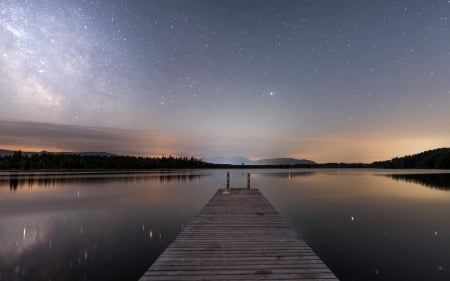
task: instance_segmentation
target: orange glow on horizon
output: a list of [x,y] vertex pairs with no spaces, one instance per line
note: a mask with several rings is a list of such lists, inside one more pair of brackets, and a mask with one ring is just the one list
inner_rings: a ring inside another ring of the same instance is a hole
[[[19,150],[30,152],[106,152],[121,155],[156,157],[166,156],[183,157],[189,157],[193,156],[198,158],[215,157],[244,156],[253,160],[284,157],[313,160],[318,163],[336,162],[351,163],[370,163],[418,153],[432,149],[450,146],[450,133],[429,134],[409,133],[394,133],[387,131],[347,134],[335,134],[311,136],[290,137],[273,135],[270,131],[264,135],[244,136],[228,136],[168,134],[143,131],[108,128],[86,127],[60,124],[21,122],[4,122],[8,128],[14,127],[14,132],[24,132],[17,135],[12,134],[0,136],[0,149]],[[36,132],[34,127],[39,127],[42,132]]]

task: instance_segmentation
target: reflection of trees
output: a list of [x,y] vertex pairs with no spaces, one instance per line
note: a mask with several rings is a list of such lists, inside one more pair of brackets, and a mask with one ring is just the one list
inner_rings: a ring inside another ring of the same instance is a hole
[[179,175],[161,175],[158,177],[160,182],[163,183],[168,183],[173,181],[178,182],[184,182],[188,181],[190,182],[198,179],[202,176],[204,176],[205,175],[191,174],[183,174]]
[[19,185],[19,180],[17,176],[11,176],[10,181],[9,179],[10,190],[14,190],[13,191],[17,190],[17,189]]
[[102,184],[116,182],[130,183],[134,182],[157,181],[161,183],[180,182],[190,182],[207,175],[186,173],[168,174],[146,174],[138,173],[134,174],[130,173],[124,174],[109,174],[101,173],[92,175],[80,174],[29,174],[19,175],[15,174],[7,176],[0,177],[0,184],[7,182],[9,182],[10,190],[16,191],[18,187],[28,186],[30,189],[34,186],[52,187],[56,185],[67,184],[74,184],[72,183],[88,185]]
[[450,191],[450,174],[444,173],[438,173],[434,174],[399,174],[385,175],[395,180],[405,181],[407,182],[420,184],[427,187]]

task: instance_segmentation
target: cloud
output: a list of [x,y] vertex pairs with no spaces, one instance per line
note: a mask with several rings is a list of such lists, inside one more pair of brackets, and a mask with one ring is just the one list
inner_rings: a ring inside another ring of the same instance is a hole
[[256,159],[285,156],[290,157],[305,158],[320,162],[370,162],[378,160],[384,160],[399,156],[416,153],[433,148],[448,146],[449,134],[423,136],[416,134],[409,134],[397,135],[387,132],[353,135],[323,135],[311,137],[298,138],[272,137],[262,141],[251,137],[231,138],[216,137],[207,135],[175,135],[144,131],[124,129],[59,124],[18,121],[0,121],[0,148],[29,151],[102,151],[125,155],[159,156],[163,154],[168,155],[204,157],[242,155]]
[[52,151],[103,151],[126,155],[147,155],[152,156],[165,154],[168,155],[184,155],[188,156],[197,154],[198,148],[192,145],[196,143],[192,139],[180,136],[175,136],[132,130],[94,127],[58,124],[16,121],[0,121],[0,147],[8,149],[20,149],[26,151],[39,151],[43,150]]

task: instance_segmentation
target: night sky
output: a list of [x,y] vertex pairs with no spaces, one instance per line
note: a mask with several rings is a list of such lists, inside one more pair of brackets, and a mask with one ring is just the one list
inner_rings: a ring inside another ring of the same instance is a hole
[[283,156],[312,159],[319,162],[336,161],[375,161],[450,145],[450,1],[423,0],[393,1],[342,1],[322,0],[300,1],[123,1],[112,0],[96,1],[62,0],[50,1],[0,0],[0,148],[41,151],[107,151],[120,154],[147,155],[169,154],[202,157],[243,155],[254,159]]

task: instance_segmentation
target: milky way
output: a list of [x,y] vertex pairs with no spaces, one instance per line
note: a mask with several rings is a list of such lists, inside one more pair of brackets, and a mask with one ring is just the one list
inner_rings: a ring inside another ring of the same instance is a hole
[[[113,150],[117,153],[152,155],[167,153],[199,156],[243,155],[255,158],[281,156],[304,157],[319,161],[372,161],[450,144],[450,23],[450,3],[446,1],[118,1],[19,1],[0,2],[0,120],[0,130],[0,146],[8,148],[70,150]],[[24,139],[24,132],[32,129],[34,133]],[[52,142],[48,138],[47,128],[52,128]],[[5,130],[15,123],[16,131]],[[85,132],[92,130],[102,133],[93,135]],[[40,125],[47,130],[33,130]]]

